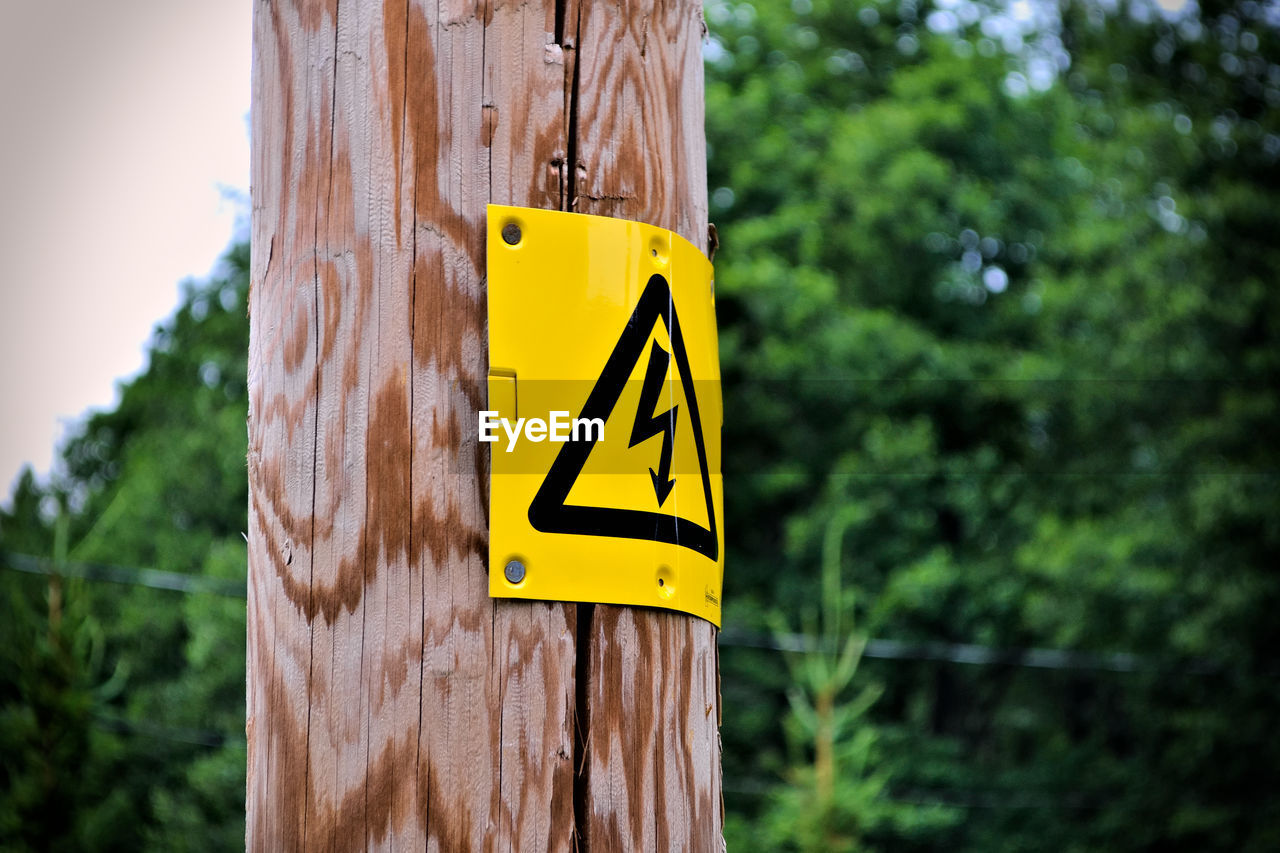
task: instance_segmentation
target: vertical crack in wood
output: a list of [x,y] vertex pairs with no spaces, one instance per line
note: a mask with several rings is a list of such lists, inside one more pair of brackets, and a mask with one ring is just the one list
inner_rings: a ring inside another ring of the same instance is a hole
[[569,25],[569,4],[577,0],[555,0],[553,11],[553,44],[559,47],[564,64],[564,109],[562,127],[565,137],[563,141],[566,147],[563,154],[552,159],[551,164],[556,170],[559,195],[557,209],[563,211],[568,210],[571,199],[569,192],[569,170],[573,169],[571,157],[575,150],[574,143],[575,130],[571,123],[572,107],[576,99],[576,41],[569,38],[566,31]]
[[[575,645],[572,778],[573,848],[578,851],[589,851],[590,763],[589,749],[592,628],[594,604],[580,603],[575,606]],[[559,209],[573,211],[577,202],[579,67],[577,52],[581,27],[581,10],[577,0],[554,0],[554,42],[560,46],[566,64],[565,97],[565,155],[559,166]]]
[[[313,454],[311,473],[312,487],[310,518],[308,601],[307,616],[309,623],[315,611],[315,533],[320,444],[320,410],[322,343],[320,339],[322,297],[319,279],[320,256],[319,233],[321,213],[318,191],[314,201],[313,244],[313,307],[315,357],[314,384],[314,401],[316,410],[312,440]],[[301,839],[303,844],[307,844],[311,803],[311,787],[310,780],[311,758],[310,742],[313,702],[311,693],[314,682],[315,653],[314,648],[315,635],[314,624],[308,624],[307,722],[303,751],[303,791]],[[331,201],[333,178],[334,149],[336,144],[336,108],[338,45],[338,9],[340,0],[335,0],[333,18],[334,31],[333,46],[333,79],[330,96],[330,141],[325,193],[326,207]]]
[[568,25],[569,4],[578,0],[557,0],[556,7],[557,33],[556,37],[563,50],[573,50],[566,108],[568,115],[566,137],[566,161],[562,167],[565,176],[562,183],[562,197],[560,206],[562,210],[575,211],[577,206],[578,145],[579,98],[580,86],[580,58],[577,52],[580,39],[582,12],[581,6],[575,9],[572,22],[574,30],[571,42],[567,39],[566,29]]
[[590,825],[590,757],[589,753],[591,657],[594,604],[580,603],[576,605],[576,643],[573,778],[574,848],[579,851],[590,851],[589,829]]
[[[415,369],[416,338],[417,256],[416,252],[418,159],[415,153],[411,175],[410,255],[409,316],[409,454],[408,482],[410,507],[412,513],[416,448]],[[408,83],[410,63],[410,28],[411,0],[405,0],[404,52],[402,85],[401,128],[399,174],[403,177],[408,125]],[[415,798],[422,791],[421,768],[422,722],[426,659],[425,638],[419,650],[419,668],[418,724],[415,736],[414,785]],[[426,572],[420,568],[422,575],[420,583],[420,609],[417,617],[421,623],[425,623],[426,603]],[[412,562],[415,551],[414,533],[415,525],[409,524],[409,542],[410,578],[413,570]],[[428,823],[426,813],[419,815],[425,839]],[[400,193],[404,188],[398,185],[395,192]]]
[[[494,203],[493,184],[493,152],[492,147],[493,127],[488,123],[492,121],[493,99],[493,92],[486,91],[489,81],[486,71],[488,67],[487,49],[488,29],[493,17],[493,11],[490,0],[484,0],[480,12],[481,55],[480,56],[481,108],[486,128],[484,136],[484,146],[486,150],[486,161],[487,172],[486,177],[487,199],[490,204]],[[488,274],[486,258],[483,275],[484,287],[487,301]],[[488,346],[485,346],[485,370],[487,371]],[[439,2],[437,2],[437,16],[439,16]]]

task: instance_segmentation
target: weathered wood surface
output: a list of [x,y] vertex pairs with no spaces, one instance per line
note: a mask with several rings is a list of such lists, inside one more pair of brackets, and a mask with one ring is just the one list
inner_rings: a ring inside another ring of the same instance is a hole
[[[596,606],[587,632],[579,625],[579,637],[589,636],[588,702],[578,710],[587,724],[586,814],[578,816],[589,850],[707,849],[721,845],[722,809],[720,764],[718,664],[715,629],[703,620],[658,610]],[[699,2],[594,2],[583,0],[578,18],[575,211],[643,221],[672,230],[705,249],[708,237],[703,81],[701,47],[705,31]]]
[[487,597],[487,465],[472,428],[486,391],[484,221],[486,202],[581,210],[655,222],[706,244],[700,9],[693,2],[573,3],[334,0],[263,2],[255,6],[253,130],[253,253],[250,362],[250,549],[247,843],[251,850],[388,848],[557,850],[582,849],[713,849],[720,846],[719,714],[714,630],[701,620],[656,611],[492,600]]

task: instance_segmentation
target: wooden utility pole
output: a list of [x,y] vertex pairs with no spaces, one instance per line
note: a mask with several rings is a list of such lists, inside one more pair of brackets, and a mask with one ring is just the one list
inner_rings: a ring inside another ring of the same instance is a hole
[[525,0],[259,0],[255,5],[252,135],[253,245],[250,364],[250,474],[247,839],[250,850],[405,848],[452,850],[719,849],[721,842],[718,665],[714,627],[698,618],[658,610],[491,599],[487,596],[488,460],[474,430],[487,390],[485,204],[492,202],[624,217],[672,229],[701,247],[707,245],[701,10],[697,0]]

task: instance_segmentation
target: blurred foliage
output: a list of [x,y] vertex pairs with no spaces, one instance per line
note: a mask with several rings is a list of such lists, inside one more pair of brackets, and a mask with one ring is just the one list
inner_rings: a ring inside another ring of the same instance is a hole
[[[732,849],[1037,850],[1280,850],[1280,743],[1272,735],[1280,694],[1272,652],[1280,643],[1280,470],[1274,436],[1280,434],[1280,289],[1280,17],[1268,3],[1033,2],[777,0],[707,0],[707,119],[711,212],[722,242],[716,279],[725,393],[726,634],[756,641],[722,646],[726,834]],[[244,580],[247,247],[230,252],[222,275],[188,289],[178,313],[155,331],[148,369],[125,386],[116,409],[89,417],[51,484],[23,477],[0,521],[0,849],[234,849],[243,845],[244,601],[4,570],[5,552]],[[1132,665],[970,665],[923,654],[876,658],[867,637],[1012,650],[1050,648]],[[796,613],[807,651],[795,649]]]
[[[56,579],[0,571],[9,619],[0,619],[0,645],[4,650],[0,705],[3,754],[4,785],[0,790],[0,849],[185,850],[243,848],[245,600],[101,582],[64,580],[62,625],[52,625],[50,595]],[[124,386],[116,409],[91,416],[63,452],[64,471],[47,487],[24,473],[7,510],[0,510],[0,570],[7,552],[48,557],[55,553],[55,507],[70,506],[65,560],[239,579],[245,578],[246,450],[247,246],[231,249],[219,277],[187,288],[178,313],[154,331],[147,370]]]
[[[831,520],[855,513],[841,560],[849,583],[859,588],[861,626],[875,637],[1137,655],[1136,673],[970,666],[926,661],[865,661],[859,674],[884,687],[864,726],[877,736],[883,800],[962,814],[958,821],[865,832],[864,844],[885,849],[1268,849],[1280,842],[1278,750],[1265,725],[1280,712],[1280,689],[1272,662],[1280,581],[1272,568],[1280,541],[1277,423],[1280,221],[1276,160],[1280,152],[1280,18],[1259,3],[1202,4],[1171,13],[1149,4],[843,3],[709,2],[708,101],[709,191],[722,246],[716,277],[724,369],[728,564],[726,630],[766,634],[771,610],[802,611],[820,592],[815,567]],[[733,832],[750,839],[753,820],[771,824],[771,778],[802,792],[782,752],[787,677],[771,673],[767,652],[725,647],[725,785]]]
[[[866,715],[881,693],[878,684],[863,684],[851,690],[868,638],[856,629],[856,593],[845,588],[842,577],[841,546],[845,530],[859,519],[857,507],[849,506],[828,521],[823,542],[820,578],[820,607],[805,607],[802,629],[811,647],[788,657],[790,711],[783,721],[791,762],[786,784],[775,789],[762,819],[763,837],[771,848],[809,853],[850,853],[866,849],[864,838],[873,833],[907,836],[924,828],[935,831],[955,823],[958,815],[943,807],[921,808],[884,796],[889,777],[879,751],[877,730],[866,722]],[[784,644],[791,635],[789,623],[776,610],[770,619],[776,638]]]

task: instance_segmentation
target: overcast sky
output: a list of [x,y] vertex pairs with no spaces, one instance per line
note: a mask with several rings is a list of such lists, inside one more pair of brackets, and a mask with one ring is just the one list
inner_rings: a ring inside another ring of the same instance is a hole
[[42,474],[49,472],[57,441],[89,408],[112,406],[119,381],[143,368],[144,349],[152,328],[176,307],[182,278],[206,276],[232,237],[237,215],[246,213],[227,193],[247,198],[251,2],[241,0],[0,0],[0,215],[0,501],[5,502],[23,463],[31,463]]

